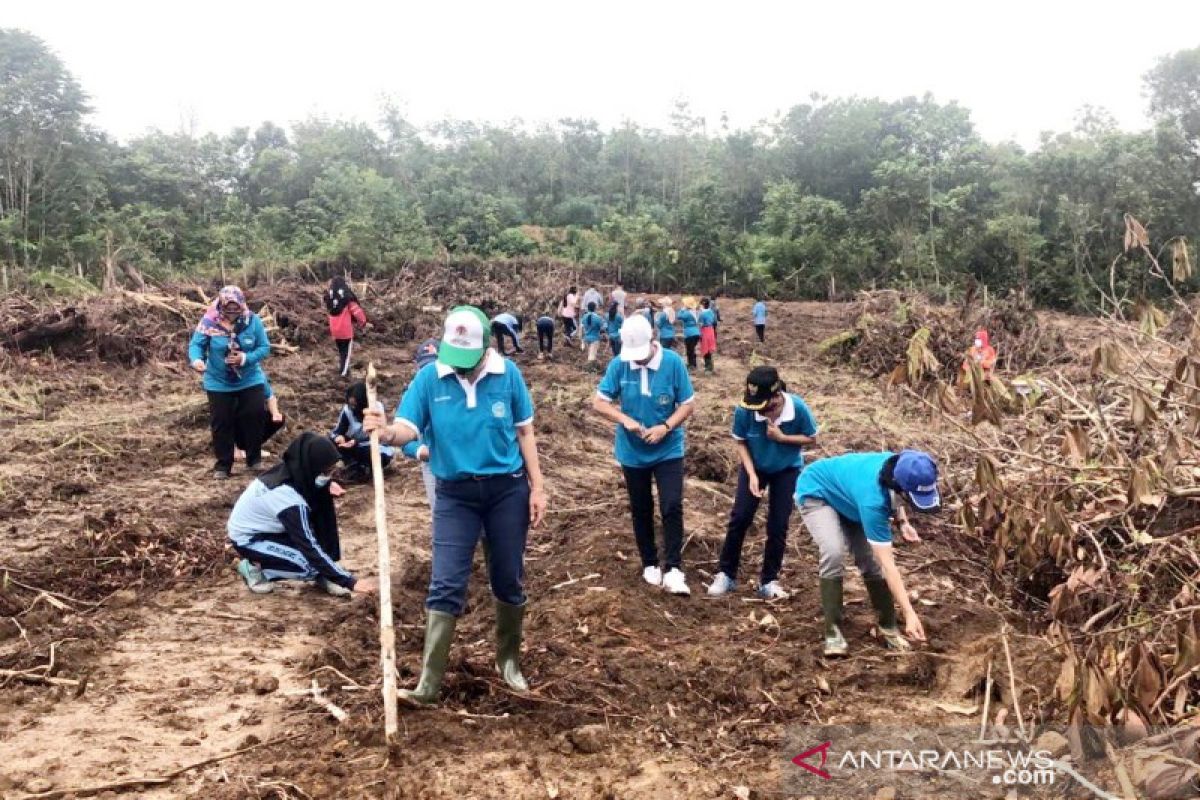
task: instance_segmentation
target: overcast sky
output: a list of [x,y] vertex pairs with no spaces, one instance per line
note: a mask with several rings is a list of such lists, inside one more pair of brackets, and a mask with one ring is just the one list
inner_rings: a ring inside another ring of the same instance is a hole
[[359,2],[182,1],[7,0],[0,9],[0,26],[27,29],[47,41],[92,96],[96,123],[124,140],[150,127],[223,131],[269,119],[283,124],[315,114],[375,121],[382,96],[392,96],[417,124],[453,115],[459,119],[538,122],[568,116],[590,116],[609,128],[627,118],[649,126],[665,126],[674,99],[686,97],[714,129],[725,112],[734,127],[754,124],[818,93],[896,98],[931,91],[939,101],[955,100],[968,108],[983,137],[1035,145],[1040,131],[1069,129],[1083,104],[1105,107],[1129,130],[1148,125],[1140,77],[1164,54],[1200,45],[1200,0],[1117,2],[1109,0],[876,1],[740,0],[715,3],[644,0],[477,2]]

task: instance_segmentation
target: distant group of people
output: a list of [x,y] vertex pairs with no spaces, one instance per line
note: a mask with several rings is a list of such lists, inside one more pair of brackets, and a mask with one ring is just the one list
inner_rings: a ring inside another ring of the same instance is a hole
[[[490,318],[477,308],[460,305],[445,316],[441,338],[422,341],[414,355],[417,369],[392,415],[379,403],[370,408],[364,383],[349,383],[335,426],[327,433],[302,432],[287,446],[275,468],[259,471],[265,419],[283,421],[277,405],[268,405],[269,382],[262,367],[271,350],[264,326],[236,286],[223,288],[193,334],[188,353],[209,397],[217,475],[229,477],[235,447],[241,447],[253,478],[235,504],[227,525],[229,540],[240,557],[237,570],[251,592],[268,593],[279,580],[305,580],[334,595],[376,591],[379,579],[353,574],[341,565],[335,496],[343,491],[333,479],[339,461],[350,478],[370,475],[370,436],[377,431],[385,465],[398,451],[421,464],[432,515],[432,556],[421,677],[402,697],[416,704],[432,704],[438,697],[459,615],[463,612],[475,547],[484,541],[489,582],[495,599],[497,670],[515,692],[529,688],[519,663],[527,599],[524,588],[526,537],[545,517],[548,502],[534,428],[535,406],[518,365],[504,357],[507,342],[522,353],[519,316],[506,312]],[[849,649],[841,630],[843,560],[848,550],[862,573],[885,645],[903,650],[925,635],[891,551],[893,520],[906,541],[919,539],[903,508],[929,512],[939,508],[937,463],[918,450],[845,454],[805,465],[804,451],[818,442],[817,418],[801,397],[790,391],[774,366],[750,369],[740,403],[733,410],[731,432],[738,461],[738,482],[718,566],[706,594],[717,597],[737,590],[744,539],[764,496],[767,500],[766,542],[756,591],[767,601],[789,596],[780,579],[792,511],[796,507],[819,552],[819,580],[827,656],[843,655]],[[643,582],[676,595],[691,594],[683,557],[686,423],[699,403],[689,374],[697,347],[711,373],[720,317],[711,299],[683,298],[677,315],[670,298],[641,302],[626,316],[624,290],[618,285],[603,316],[590,298],[581,317],[561,316],[569,340],[579,331],[586,347],[607,337],[613,353],[591,402],[594,412],[614,424],[614,456],[623,476]],[[351,333],[366,326],[366,315],[346,281],[334,279],[325,297],[338,353],[339,374],[348,375],[351,349],[335,316],[350,315]],[[761,300],[754,306],[753,323],[760,341],[765,338],[766,306]],[[539,351],[552,353],[553,319],[548,329],[538,318]],[[655,494],[663,531],[661,553],[655,531]],[[684,338],[687,361],[673,350],[676,338]],[[898,602],[905,618],[902,634],[894,607]],[[576,292],[564,296],[563,312]]]

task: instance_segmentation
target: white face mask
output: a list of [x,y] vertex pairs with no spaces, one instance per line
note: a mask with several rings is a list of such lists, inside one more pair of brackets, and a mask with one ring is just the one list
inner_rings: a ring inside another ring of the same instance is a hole
[[332,479],[332,476],[322,475],[318,475],[315,479],[314,483],[317,488],[323,488],[329,485]]
[[974,341],[974,345],[976,348],[980,348],[984,345],[983,344],[981,339],[975,339]]

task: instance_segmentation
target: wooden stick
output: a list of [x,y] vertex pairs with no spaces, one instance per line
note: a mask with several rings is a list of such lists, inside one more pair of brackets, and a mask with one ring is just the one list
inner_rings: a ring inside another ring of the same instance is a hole
[[[386,500],[384,490],[379,431],[373,430],[370,437],[370,452],[375,498],[375,521],[378,544],[378,561],[380,612],[380,635],[382,676],[382,688],[385,716],[385,737],[390,744],[398,734],[395,638],[391,592],[391,572]],[[366,375],[366,383],[368,407],[372,409],[376,408],[376,373],[373,362],[369,362]]]

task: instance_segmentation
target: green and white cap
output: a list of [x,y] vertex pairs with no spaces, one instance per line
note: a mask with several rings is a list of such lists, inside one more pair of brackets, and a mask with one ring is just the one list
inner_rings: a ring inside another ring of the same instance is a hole
[[438,361],[450,366],[462,369],[476,367],[486,350],[490,334],[490,322],[480,309],[472,306],[460,306],[451,310],[444,323],[444,333],[438,351]]

